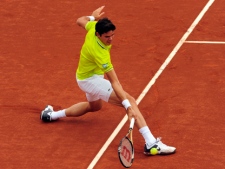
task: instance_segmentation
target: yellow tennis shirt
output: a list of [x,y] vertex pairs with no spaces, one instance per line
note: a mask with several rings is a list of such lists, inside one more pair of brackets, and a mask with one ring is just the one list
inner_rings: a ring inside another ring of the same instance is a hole
[[110,53],[111,45],[109,46],[106,45],[101,42],[99,38],[95,35],[95,26],[97,22],[95,21],[90,21],[86,24],[85,28],[87,31],[84,44],[83,45],[80,54],[80,58],[78,66],[76,73],[78,80],[83,80],[87,78],[91,77],[96,74],[97,75],[102,75],[107,72],[113,69],[113,65],[112,65],[110,57]]

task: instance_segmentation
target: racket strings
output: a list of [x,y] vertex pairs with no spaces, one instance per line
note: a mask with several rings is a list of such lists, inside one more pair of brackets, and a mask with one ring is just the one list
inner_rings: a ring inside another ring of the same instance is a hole
[[133,158],[132,157],[133,152],[133,148],[131,144],[131,141],[127,138],[126,138],[121,142],[120,151],[120,159],[122,163],[126,166],[130,166],[132,163]]

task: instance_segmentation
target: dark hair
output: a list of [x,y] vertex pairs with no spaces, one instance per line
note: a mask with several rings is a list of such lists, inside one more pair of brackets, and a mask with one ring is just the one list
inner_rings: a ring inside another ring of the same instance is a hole
[[107,18],[103,18],[99,20],[96,24],[95,28],[96,32],[97,32],[101,35],[100,36],[104,33],[106,33],[110,31],[114,31],[116,28],[114,24]]

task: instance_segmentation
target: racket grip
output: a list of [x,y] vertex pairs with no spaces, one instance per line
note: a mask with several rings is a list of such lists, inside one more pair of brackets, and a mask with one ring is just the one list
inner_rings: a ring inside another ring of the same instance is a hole
[[135,120],[136,119],[132,118],[130,124],[130,129],[133,129]]

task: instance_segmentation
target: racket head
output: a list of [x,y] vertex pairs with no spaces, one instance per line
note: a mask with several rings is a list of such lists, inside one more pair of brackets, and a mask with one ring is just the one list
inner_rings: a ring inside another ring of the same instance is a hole
[[134,149],[132,141],[131,141],[127,136],[123,138],[120,142],[118,149],[118,154],[121,164],[126,168],[132,167],[130,166],[132,165],[134,158]]

